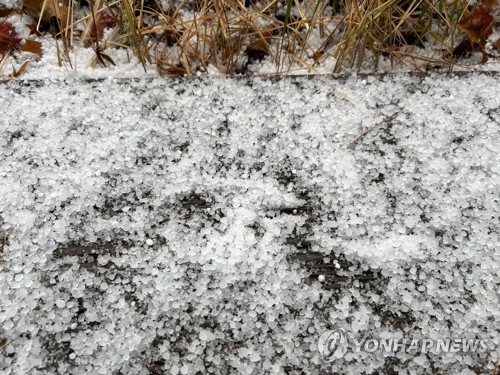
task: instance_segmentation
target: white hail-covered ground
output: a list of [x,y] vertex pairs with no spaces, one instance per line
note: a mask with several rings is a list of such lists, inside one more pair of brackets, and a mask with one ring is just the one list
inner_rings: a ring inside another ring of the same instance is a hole
[[[280,79],[130,80],[75,80],[15,81],[0,83],[0,374],[217,374],[235,373],[438,374],[491,374],[500,352],[500,243],[499,239],[500,87],[498,75],[466,74],[454,76],[395,76],[334,79],[326,77]],[[317,344],[323,331],[343,328],[349,337],[428,339],[467,338],[484,340],[486,351],[440,353],[371,352],[351,350],[332,362],[323,360]]]

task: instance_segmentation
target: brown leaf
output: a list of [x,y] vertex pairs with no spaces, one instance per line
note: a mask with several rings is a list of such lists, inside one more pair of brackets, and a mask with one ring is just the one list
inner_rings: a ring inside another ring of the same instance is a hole
[[0,17],[7,17],[13,14],[15,14],[22,15],[23,13],[22,9],[20,8],[0,8]]
[[40,58],[42,55],[42,46],[40,42],[30,40],[26,40],[24,44],[18,47],[19,50],[26,52],[30,52],[39,56]]
[[500,51],[500,38],[496,40],[493,44],[493,48],[498,51]]
[[480,5],[471,12],[465,15],[463,19],[459,23],[459,27],[461,31],[465,33],[470,41],[479,45],[483,48],[486,42],[487,37],[493,32],[493,27],[494,19],[492,15],[482,6],[484,5]]
[[[43,8],[44,0],[23,0],[23,4],[25,9],[29,15],[31,15],[34,19],[38,20],[40,18],[41,14]],[[41,23],[50,23],[50,18],[52,15],[51,9],[50,0],[48,0],[45,8],[44,13],[41,18]]]
[[267,53],[267,44],[265,40],[261,39],[256,39],[247,46],[247,51],[256,52],[264,52],[266,55]]
[[40,22],[40,27],[50,27],[53,19],[57,21],[59,30],[66,27],[69,8],[65,1],[63,0],[23,0],[23,4],[26,11],[35,19]]
[[483,6],[485,10],[489,12],[491,11],[498,6],[498,0],[484,0],[482,1],[481,2],[482,7]]
[[313,58],[315,62],[317,62],[324,56],[325,52],[324,50],[320,49],[316,51],[315,51],[313,55]]
[[245,52],[251,58],[256,60],[260,60],[270,52],[268,50],[269,46],[269,41],[272,36],[274,32],[274,27],[271,25],[267,27],[262,31],[262,36],[258,35],[258,37],[248,45]]
[[9,23],[4,21],[0,21],[0,54],[4,54],[8,51],[13,49],[26,52],[30,52],[36,54],[41,57],[42,55],[41,43],[36,41],[29,40],[25,40],[25,43],[21,43],[23,39],[19,37],[13,25]]
[[34,35],[39,36],[43,35],[37,30],[37,25],[35,24],[28,24],[27,26],[30,30],[30,35]]
[[463,16],[461,20],[458,24],[459,29],[465,34],[466,38],[457,46],[453,50],[452,55],[456,57],[461,57],[475,51],[480,51],[483,55],[482,63],[487,62],[487,55],[485,51],[485,47],[487,39],[492,33],[495,20],[493,16],[489,13],[497,6],[497,0],[483,0],[479,6],[472,10],[467,11]]
[[160,75],[170,77],[183,76],[187,74],[186,69],[180,66],[170,65],[172,64],[166,64],[158,60],[157,65],[157,69]]

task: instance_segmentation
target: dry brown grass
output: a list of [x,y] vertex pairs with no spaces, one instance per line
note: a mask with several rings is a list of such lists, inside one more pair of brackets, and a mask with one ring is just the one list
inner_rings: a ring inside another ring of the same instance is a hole
[[[168,76],[193,75],[199,72],[214,71],[226,74],[246,73],[251,62],[266,59],[274,65],[277,74],[290,72],[290,66],[302,67],[314,74],[328,57],[334,63],[333,71],[370,69],[377,70],[381,60],[388,61],[394,66],[404,65],[422,69],[431,66],[451,67],[456,62],[452,59],[457,36],[461,35],[458,26],[470,4],[464,0],[346,0],[342,1],[310,0],[272,0],[255,3],[249,0],[193,0],[173,1],[167,6],[159,0],[87,0],[87,5],[77,10],[70,6],[54,9],[58,0],[25,0],[42,2],[40,22],[47,17],[47,8],[57,23],[57,42],[60,59],[71,62],[70,49],[77,44],[93,47],[95,54],[94,64],[115,64],[108,52],[111,48],[127,48],[145,65],[151,63],[156,65],[160,73]],[[106,26],[113,26],[113,32],[104,32]],[[429,45],[433,46],[433,52],[429,53]]]
[[[343,24],[345,32],[335,52],[338,61],[335,69],[339,71],[346,62],[360,70],[367,62],[366,51],[370,51],[373,65],[376,69],[381,56],[389,57],[393,63],[400,63],[403,59],[416,65],[422,62],[448,65],[452,63],[450,59],[457,31],[457,24],[467,8],[467,2],[463,1],[443,2],[436,2],[432,0],[394,0],[384,1],[377,0],[361,2],[350,2],[348,6]],[[426,41],[438,47],[438,52],[435,56],[419,55],[418,49],[425,46]]]

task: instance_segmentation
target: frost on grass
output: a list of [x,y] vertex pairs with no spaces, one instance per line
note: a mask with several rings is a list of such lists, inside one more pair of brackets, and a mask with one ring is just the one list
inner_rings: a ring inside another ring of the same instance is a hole
[[[363,373],[387,372],[470,374],[489,374],[499,353],[499,241],[498,236],[500,87],[493,75],[455,77],[346,79],[341,92],[319,79],[173,81],[169,83],[155,80],[79,82],[5,83],[0,88],[1,125],[0,150],[0,211],[3,239],[0,276],[0,368],[3,373],[57,374],[116,373],[131,374],[260,373]],[[323,331],[341,327],[351,334],[419,338],[465,337],[489,340],[487,352],[414,355],[354,352],[331,363],[322,360],[316,344]],[[347,148],[366,129],[378,125]]]

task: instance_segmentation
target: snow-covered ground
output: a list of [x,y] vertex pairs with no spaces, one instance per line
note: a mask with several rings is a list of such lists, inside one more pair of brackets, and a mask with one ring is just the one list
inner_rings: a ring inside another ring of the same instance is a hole
[[[0,222],[2,226],[0,278],[0,373],[5,374],[224,374],[228,373],[449,374],[491,374],[500,352],[500,243],[499,239],[500,85],[496,74],[445,75],[416,76],[283,78],[275,80],[214,78],[199,80],[134,79],[15,81],[0,83]],[[343,357],[325,361],[317,341],[325,331],[343,329],[349,338],[481,339],[483,350],[433,353],[357,351],[351,346]]]

